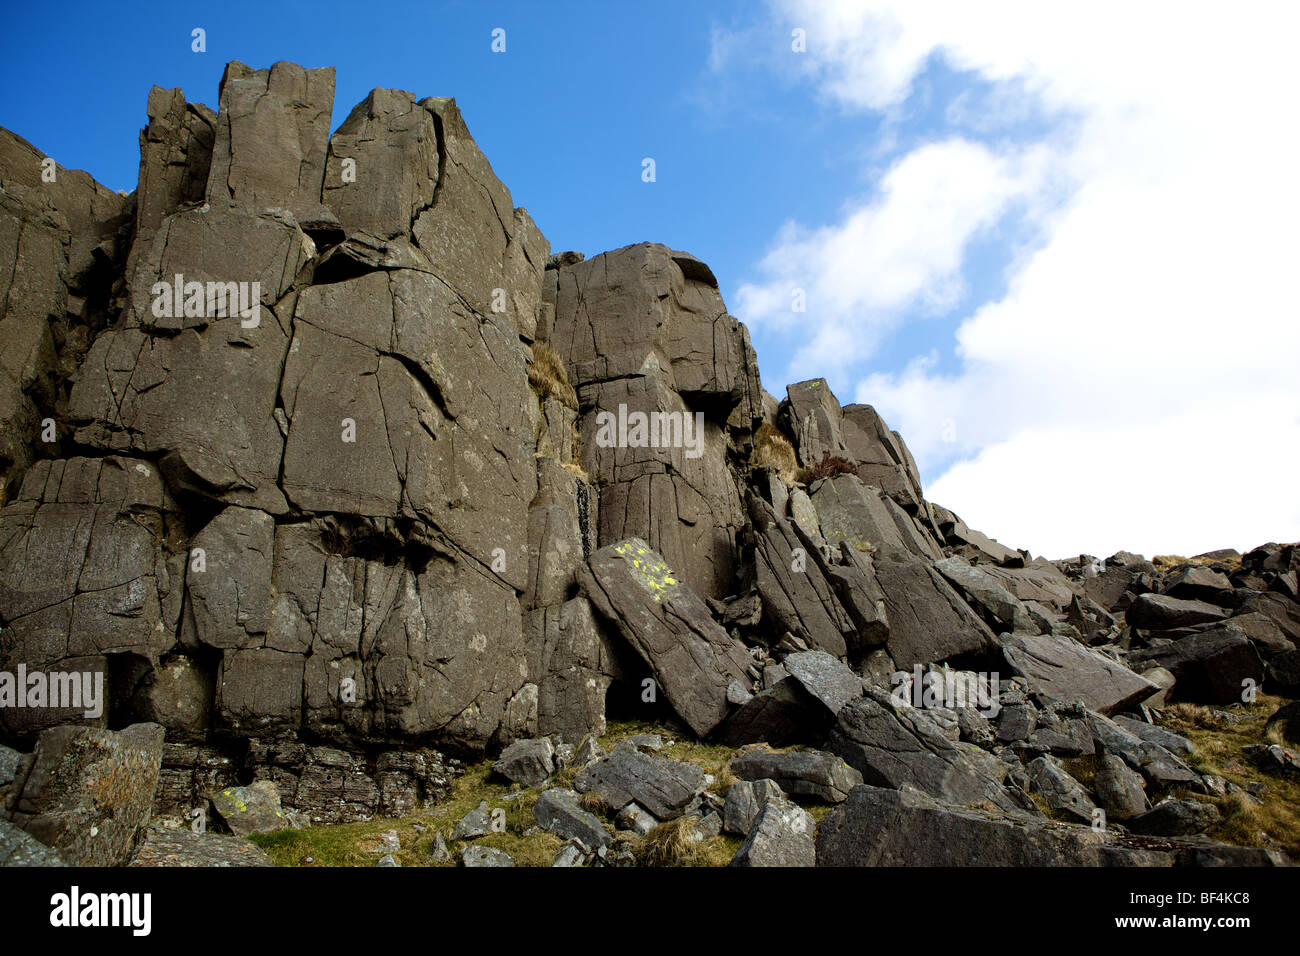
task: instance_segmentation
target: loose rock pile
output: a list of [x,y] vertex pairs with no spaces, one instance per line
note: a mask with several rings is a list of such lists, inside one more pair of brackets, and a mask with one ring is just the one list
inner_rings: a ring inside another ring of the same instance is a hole
[[[675,825],[688,839],[743,836],[735,865],[902,863],[1258,863],[1277,854],[1186,839],[1216,824],[1215,808],[1194,798],[1226,789],[1189,765],[1190,742],[1158,727],[1159,708],[1179,701],[1216,705],[1300,692],[1300,545],[1274,545],[1157,564],[1130,554],[1052,562],[1001,545],[926,498],[908,446],[869,405],[841,405],[822,378],[791,385],[780,402],[763,390],[746,327],[728,314],[711,269],[692,255],[649,242],[593,256],[557,254],[476,146],[454,100],[375,89],[330,136],[334,70],[228,65],[215,111],[158,87],[149,92],[137,191],[117,196],[80,172],[49,168],[33,145],[0,129],[0,629],[0,673],[85,674],[103,682],[106,707],[0,697],[1,861],[111,864],[264,861],[246,842],[147,823],[208,816],[236,835],[409,814],[444,797],[465,761],[492,755],[498,774],[538,791],[536,824],[566,841],[557,864],[628,862],[615,836]],[[656,721],[683,735],[740,749],[726,793],[693,764],[657,756],[652,740],[600,752],[608,716]],[[1281,774],[1298,766],[1294,752],[1272,741],[1257,758]],[[500,849],[463,846],[464,865],[511,865]],[[493,825],[466,817],[453,841]],[[547,783],[572,766],[573,790]]]

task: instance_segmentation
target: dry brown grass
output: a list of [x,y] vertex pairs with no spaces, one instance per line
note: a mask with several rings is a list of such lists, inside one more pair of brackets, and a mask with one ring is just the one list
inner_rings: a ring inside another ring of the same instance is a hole
[[1178,555],[1157,555],[1152,558],[1152,562],[1158,570],[1167,571],[1178,566],[1193,565],[1207,566],[1220,565],[1226,565],[1231,571],[1239,568],[1241,563],[1239,557],[1225,560],[1218,560],[1202,557],[1186,557]]
[[841,474],[857,474],[857,466],[852,462],[840,456],[833,456],[828,452],[823,454],[822,459],[811,466],[800,469],[797,476],[800,483],[808,484],[819,479],[828,478]]
[[[1197,750],[1185,760],[1198,772],[1213,774],[1245,790],[1248,783],[1264,783],[1267,789],[1256,799],[1240,792],[1212,800],[1222,815],[1221,821],[1207,832],[1210,837],[1238,845],[1281,848],[1293,859],[1300,859],[1300,780],[1260,769],[1243,753],[1244,746],[1271,742],[1264,729],[1268,717],[1286,702],[1281,698],[1261,694],[1252,705],[1236,704],[1217,709],[1188,703],[1176,704],[1164,710],[1162,724],[1191,740]],[[1238,716],[1240,720],[1223,719],[1222,712]]]
[[767,422],[763,422],[755,432],[752,464],[757,467],[768,465],[774,467],[779,478],[787,485],[795,483],[798,470],[797,459],[791,442],[779,429]]
[[661,867],[724,866],[730,861],[739,845],[737,841],[721,837],[714,837],[706,840],[694,839],[697,817],[684,816],[677,819],[660,824],[646,836],[636,848],[636,859],[640,866]]
[[578,411],[578,402],[576,392],[568,380],[567,371],[560,357],[547,343],[535,343],[533,347],[533,361],[529,364],[527,372],[530,385],[540,398],[553,397],[574,411]]

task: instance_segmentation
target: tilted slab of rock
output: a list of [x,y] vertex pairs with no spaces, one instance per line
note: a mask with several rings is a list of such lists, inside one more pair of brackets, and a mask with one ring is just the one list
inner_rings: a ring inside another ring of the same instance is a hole
[[9,820],[58,853],[71,866],[112,866],[126,864],[134,853],[149,818],[162,758],[164,729],[154,724],[135,724],[120,732],[68,725],[47,729],[39,736],[29,765],[15,782],[6,811]]
[[600,796],[613,811],[618,811],[635,801],[661,821],[675,819],[683,813],[686,807],[705,787],[704,771],[694,763],[673,761],[629,748],[619,750],[585,768],[575,779],[575,788],[581,792],[593,792]]
[[233,60],[227,66],[220,85],[220,100],[206,194],[210,202],[229,199],[258,208],[282,207],[290,210],[300,224],[310,229],[333,223],[334,217],[321,204],[335,83],[335,68],[308,69],[283,61],[258,71]]
[[725,717],[728,711],[727,688],[732,681],[750,682],[746,672],[752,658],[714,621],[702,600],[677,578],[664,559],[641,540],[634,538],[603,548],[592,556],[582,574],[582,587],[597,611],[609,620],[650,669],[658,687],[679,716],[701,737],[707,736]]
[[920,557],[935,560],[943,556],[936,543],[925,536],[912,518],[878,489],[865,484],[854,475],[839,475],[814,483],[812,490],[812,500],[817,511],[823,536],[833,548],[845,543],[859,551],[887,548],[906,550]]
[[1169,629],[1219,621],[1228,616],[1228,610],[1202,601],[1179,598],[1160,594],[1148,593],[1137,596],[1126,612],[1126,619],[1130,626],[1149,629]]
[[612,837],[596,816],[581,807],[579,794],[573,790],[551,789],[541,794],[533,808],[533,815],[542,828],[566,840],[577,839],[590,851],[597,851],[611,842]]
[[1259,654],[1243,631],[1229,621],[1221,625],[1170,642],[1162,641],[1131,653],[1129,658],[1134,661],[1150,661],[1173,672],[1176,679],[1174,694],[1178,699],[1203,703],[1227,704],[1241,701],[1246,687],[1258,687],[1263,681],[1265,670]]
[[750,492],[745,499],[754,530],[756,582],[766,616],[771,619],[778,630],[789,631],[809,645],[840,659],[847,653],[850,639],[856,641],[856,632],[853,620],[838,599],[835,588],[823,573],[816,545],[793,522],[777,515],[768,502]]
[[1024,633],[1038,633],[1037,628],[1028,611],[1023,604],[994,578],[977,566],[973,566],[960,557],[953,556],[937,562],[935,568],[974,603],[1005,628]]
[[913,709],[899,704],[889,695],[868,687],[865,696],[847,705],[841,712],[825,748],[859,772],[868,785],[898,788],[906,782],[936,797],[961,805],[985,802],[1004,810],[1033,810],[1028,798],[1019,799],[1002,784],[1007,765],[975,746],[955,743],[940,735],[930,722],[919,718]]
[[758,781],[766,779],[774,782],[787,794],[814,797],[829,803],[842,802],[853,787],[863,782],[862,775],[835,755],[818,751],[794,751],[783,753],[756,750],[744,753],[727,764],[730,771],[741,780]]
[[876,579],[884,594],[889,626],[889,637],[886,647],[897,668],[908,670],[917,664],[936,663],[956,655],[986,652],[997,646],[999,640],[944,578],[926,561],[904,552],[887,550],[876,554],[874,564]]
[[837,716],[844,706],[861,696],[864,688],[863,680],[841,661],[822,651],[808,651],[787,655],[782,661],[782,666],[807,692],[821,702],[832,717]]
[[1003,652],[1013,671],[1027,679],[1031,691],[1065,701],[1080,699],[1092,710],[1108,715],[1131,708],[1160,690],[1156,685],[1111,659],[1066,637],[1050,635],[1008,635],[1003,637]]
[[832,810],[818,827],[816,844],[818,866],[1170,866],[1175,862],[1172,854],[1123,846],[1114,837],[1089,827],[1061,825],[1023,815],[997,815],[945,804],[912,788],[892,789],[864,786],[855,788],[846,802]]

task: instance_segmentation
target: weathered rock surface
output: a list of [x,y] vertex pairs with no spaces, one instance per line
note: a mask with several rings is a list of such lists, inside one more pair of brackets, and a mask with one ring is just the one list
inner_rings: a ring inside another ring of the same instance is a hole
[[288,827],[288,821],[282,810],[278,789],[273,782],[263,779],[247,786],[227,788],[212,794],[212,802],[214,810],[236,835],[243,837],[253,834],[273,832]]
[[1156,685],[1102,654],[1065,637],[1050,635],[1025,636],[1011,635],[1003,638],[1003,652],[1013,671],[1026,678],[1032,690],[1061,700],[1081,699],[1090,709],[1103,714],[1110,714],[1132,707],[1157,692]]
[[1007,766],[975,746],[952,742],[940,734],[929,721],[919,719],[915,710],[898,704],[891,696],[870,688],[864,696],[843,708],[827,743],[827,750],[841,757],[872,786],[899,788],[906,782],[931,795],[955,804],[969,804],[986,801],[1001,809],[1029,809],[1028,800],[1018,800],[1003,784]]
[[635,801],[660,820],[674,819],[682,814],[685,808],[705,787],[704,773],[697,765],[687,762],[677,762],[631,749],[619,750],[585,768],[575,779],[575,788],[581,792],[594,792],[615,812]]
[[816,849],[814,840],[815,822],[810,814],[780,794],[769,794],[759,809],[746,837],[729,865],[735,867],[809,867],[816,865]]
[[634,538],[603,548],[592,556],[582,575],[582,587],[593,605],[639,655],[677,714],[701,737],[712,731],[728,713],[727,687],[734,680],[745,680],[750,658],[713,619],[703,601],[680,580],[662,558],[643,541]]
[[819,825],[817,836],[817,864],[823,866],[1169,866],[1175,861],[1170,853],[1125,847],[1106,834],[1084,827],[1066,826],[1024,816],[998,816],[977,810],[947,805],[907,785],[895,790],[866,786],[855,788],[846,802],[833,810]]
[[541,827],[565,840],[579,840],[591,853],[611,843],[612,837],[596,817],[581,807],[579,794],[573,790],[553,789],[543,792],[533,807],[534,816]]
[[187,828],[169,829],[154,825],[149,827],[138,849],[128,865],[134,867],[266,867],[274,865],[268,856],[254,844],[240,837],[211,832],[196,833]]
[[37,738],[35,752],[20,770],[8,800],[7,819],[53,850],[71,866],[109,866],[126,864],[134,854],[149,819],[162,756],[163,729],[157,725],[137,724],[118,732],[67,725],[47,729]]
[[772,780],[785,794],[812,797],[828,803],[841,803],[853,787],[863,782],[862,774],[846,764],[844,760],[832,754],[816,751],[794,751],[785,753],[752,751],[733,759],[728,766],[732,773],[743,781]]

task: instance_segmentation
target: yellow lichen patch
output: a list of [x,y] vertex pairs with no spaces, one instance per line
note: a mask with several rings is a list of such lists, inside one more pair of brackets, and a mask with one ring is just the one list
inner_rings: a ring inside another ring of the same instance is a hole
[[666,596],[670,596],[679,584],[675,572],[661,559],[645,545],[635,540],[615,545],[615,551],[627,561],[639,583],[649,591],[656,602],[661,601]]

